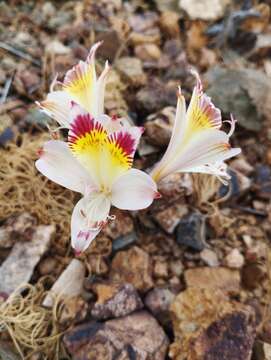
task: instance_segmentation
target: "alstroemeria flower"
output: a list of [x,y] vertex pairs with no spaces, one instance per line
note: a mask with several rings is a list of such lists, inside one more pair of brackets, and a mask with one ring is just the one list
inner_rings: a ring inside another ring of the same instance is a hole
[[73,248],[79,253],[85,250],[110,218],[110,211],[111,205],[123,210],[138,210],[148,207],[157,196],[157,185],[151,177],[142,171],[131,168],[135,151],[142,133],[142,128],[138,127],[123,128],[118,131],[109,133],[105,127],[107,118],[102,116],[98,120],[86,113],[77,113],[70,125],[68,143],[57,140],[47,141],[40,153],[40,158],[36,163],[36,167],[40,172],[51,180],[74,191],[80,192],[83,196],[76,205],[73,211],[71,222],[71,238]]
[[192,97],[187,112],[185,101],[180,88],[179,89],[177,106],[175,120],[171,138],[167,149],[160,162],[157,163],[150,174],[157,183],[162,179],[172,173],[181,172],[186,172],[205,173],[215,175],[222,180],[231,178],[226,171],[227,167],[224,161],[240,153],[240,148],[230,148],[229,140],[234,130],[235,125],[235,121],[232,117],[230,121],[231,128],[228,134],[221,130],[222,122],[221,113],[219,109],[215,107],[211,101],[210,97],[203,93],[202,85],[200,80],[198,74],[194,73],[197,79],[197,83],[193,91]]
[[[92,46],[85,62],[81,61],[66,73],[62,84],[55,79],[51,85],[50,92],[47,96],[46,100],[37,103],[40,108],[49,116],[58,122],[59,126],[65,128],[70,128],[70,123],[72,119],[70,112],[72,102],[77,103],[85,111],[95,117],[96,117],[104,113],[104,95],[107,75],[109,71],[109,66],[107,61],[105,67],[99,78],[97,78],[95,66],[95,54],[101,43],[100,41]],[[53,90],[57,82],[61,86],[61,90]]]

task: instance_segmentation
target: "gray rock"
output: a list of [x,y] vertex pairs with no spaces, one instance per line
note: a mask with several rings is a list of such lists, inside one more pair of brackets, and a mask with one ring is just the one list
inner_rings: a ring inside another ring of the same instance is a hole
[[121,236],[116,239],[113,240],[112,245],[112,252],[115,252],[126,249],[137,241],[137,237],[135,232],[133,232],[126,235]]
[[96,289],[98,296],[97,301],[91,311],[91,315],[96,319],[102,319],[115,318],[127,315],[137,310],[142,310],[143,304],[136,290],[132,284],[114,284],[97,284]]
[[49,247],[51,239],[55,231],[55,226],[51,225],[49,226],[41,225],[36,228],[30,241],[24,242],[19,241],[14,246],[8,257],[2,264],[0,268],[0,292],[8,294],[12,293],[17,288],[21,285],[27,283],[31,278],[34,269],[41,257]]
[[217,67],[207,72],[207,79],[210,85],[207,91],[208,95],[212,97],[214,104],[221,109],[223,113],[228,114],[233,113],[238,120],[238,124],[246,129],[254,131],[261,131],[263,117],[269,118],[271,111],[271,88],[270,79],[262,72],[258,70],[248,69],[237,70],[225,69]]
[[162,325],[167,326],[171,323],[170,316],[170,311],[169,311],[171,303],[173,302],[176,296],[176,294],[168,288],[155,288],[150,291],[147,294],[144,301],[145,305],[151,312],[159,321]]
[[192,213],[181,220],[177,228],[177,240],[178,244],[186,246],[198,251],[202,251],[204,249],[206,242],[206,231],[205,218],[202,214],[198,213]]
[[121,360],[125,359],[146,360],[164,360],[165,358],[169,342],[167,337],[163,330],[158,323],[155,318],[145,311],[139,311],[127,316],[117,319],[106,321],[105,323],[97,322],[91,322],[75,327],[64,336],[64,343],[71,354],[74,360]]

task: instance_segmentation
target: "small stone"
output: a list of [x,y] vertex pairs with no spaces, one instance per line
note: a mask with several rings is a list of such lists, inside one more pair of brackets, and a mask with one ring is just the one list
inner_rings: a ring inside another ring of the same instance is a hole
[[175,114],[175,109],[172,107],[166,107],[157,113],[149,115],[146,122],[144,126],[145,128],[145,134],[150,143],[156,146],[162,147],[163,146],[167,146],[169,142],[171,135],[173,127]]
[[103,323],[99,322],[91,322],[75,327],[64,335],[64,343],[75,360],[109,360],[117,359],[159,360],[165,359],[169,342],[167,337],[162,328],[158,323],[155,318],[145,311],[140,311],[120,318],[107,321]]
[[33,273],[35,267],[44,253],[46,252],[49,247],[52,237],[55,232],[55,226],[51,225],[50,226],[40,225],[35,228],[31,240],[24,242],[17,242],[13,247],[8,257],[2,264],[0,268],[0,292],[10,294],[21,285],[28,283]]
[[219,190],[219,194],[222,198],[224,196],[237,197],[243,194],[248,190],[251,188],[252,183],[251,179],[246,176],[240,172],[236,170],[232,170],[231,167],[228,171],[228,172],[231,177],[230,182],[229,180],[229,185],[222,185]]
[[39,271],[42,276],[48,275],[53,273],[55,269],[56,269],[58,264],[56,258],[50,257],[48,257],[44,259],[39,263],[38,268]]
[[134,50],[135,51],[135,55],[144,62],[145,61],[158,61],[161,56],[161,52],[159,47],[155,44],[140,44],[142,45],[137,45]]
[[184,204],[180,204],[176,203],[161,211],[154,214],[153,216],[154,218],[157,222],[167,233],[172,234],[182,218],[188,213],[188,209],[186,205]]
[[175,38],[179,36],[180,34],[180,29],[179,22],[180,16],[177,12],[173,11],[163,11],[160,17],[160,24],[161,28],[166,35],[172,38]]
[[116,217],[114,221],[109,222],[108,225],[104,228],[103,233],[109,237],[114,240],[125,236],[131,234],[134,230],[134,226],[133,221],[131,217],[128,213],[128,212],[117,210],[119,209],[114,209],[111,215],[115,216]]
[[222,290],[227,293],[238,293],[240,286],[240,280],[241,282],[239,271],[222,267],[217,267],[213,268],[207,267],[200,267],[196,268],[185,270],[184,276],[186,284],[189,287],[203,288],[212,289],[218,289]]
[[182,262],[180,261],[182,260],[174,260],[176,261],[171,261],[169,266],[170,268],[170,272],[171,270],[172,274],[178,277],[183,273],[184,267]]
[[35,230],[35,226],[37,221],[33,216],[28,213],[23,213],[18,216],[14,216],[10,217],[0,229],[0,247],[7,248],[12,247],[15,242],[22,241],[30,241],[32,237]]
[[127,82],[131,85],[133,86],[137,86],[144,85],[146,82],[146,76],[144,72],[143,73],[142,65],[140,60],[134,57],[122,57],[117,60],[115,64],[116,68]]
[[156,262],[155,260],[153,272],[154,274],[157,278],[165,278],[165,280],[168,276],[168,266],[167,262],[165,262],[157,260]]
[[179,7],[187,13],[189,17],[193,20],[197,19],[204,20],[210,20],[214,21],[217,20],[223,16],[225,12],[228,5],[230,4],[230,0],[193,0],[179,0]]
[[134,245],[137,240],[137,236],[135,232],[132,232],[132,233],[119,237],[112,242],[112,251],[115,252],[126,249],[132,245]]
[[253,359],[256,360],[271,360],[271,344],[259,341],[256,341],[255,346],[254,344]]
[[66,269],[62,272],[60,276],[54,284],[48,294],[45,298],[43,302],[43,306],[49,307],[53,306],[54,301],[55,297],[62,297],[66,299],[72,298],[81,295],[83,288],[84,277],[85,273],[85,269],[84,264],[80,261],[76,259],[72,259],[72,260]]
[[105,284],[98,283],[95,287],[95,291],[98,297],[97,301],[94,305],[91,311],[91,315],[96,319],[102,319],[115,318],[128,315],[129,314],[136,310],[140,310],[143,306],[142,302],[136,290],[132,284],[103,283]]
[[175,360],[182,360],[186,359],[193,360],[203,359],[214,360],[220,359],[239,360],[251,360],[252,348],[256,333],[255,313],[252,307],[235,302],[229,300],[221,291],[217,290],[194,288],[190,288],[185,291],[180,293],[175,299],[170,308],[173,322],[175,341],[170,347],[169,357]]
[[238,158],[237,158],[232,161],[231,162],[231,168],[240,172],[246,175],[247,176],[251,174],[253,172],[254,168],[254,167],[247,162],[245,158],[238,156]]
[[213,250],[207,248],[200,252],[200,257],[205,264],[211,267],[215,267],[219,266],[219,263],[217,255]]
[[242,268],[242,282],[245,287],[250,290],[254,290],[255,289],[259,286],[264,278],[265,274],[265,271],[262,265],[257,263],[253,263],[247,265]]
[[233,268],[239,269],[243,267],[244,263],[245,262],[244,257],[237,248],[233,249],[232,249],[230,253],[226,256],[225,261],[226,266]]
[[161,324],[165,326],[169,326],[170,322],[170,314],[169,309],[176,296],[177,295],[168,288],[166,287],[164,288],[155,288],[148,292],[146,296],[144,301],[145,305],[158,320]]
[[64,44],[57,40],[52,40],[54,41],[49,42],[46,47],[45,49],[45,53],[48,54],[55,56],[53,55],[69,55],[71,52],[71,48],[67,46],[64,45]]
[[198,251],[202,251],[204,249],[206,242],[206,231],[205,218],[202,214],[198,213],[192,213],[181,220],[177,228],[177,244],[184,245]]
[[66,328],[72,322],[73,324],[82,322],[86,317],[88,313],[88,304],[84,299],[79,296],[74,296],[70,298],[65,298],[62,304],[61,311],[58,321],[59,323],[60,324]]
[[117,31],[113,30],[110,31],[102,32],[96,37],[96,41],[102,41],[103,45],[99,48],[98,55],[102,57],[102,58],[111,61],[109,62],[113,62],[122,44],[120,37]]
[[257,191],[257,195],[262,198],[264,199],[268,199],[269,201],[271,194],[271,168],[270,166],[262,165],[258,165],[260,166],[256,166],[256,172],[255,176]]
[[136,289],[140,291],[144,292],[148,290],[153,287],[152,271],[152,267],[151,260],[149,254],[140,248],[135,246],[130,249],[126,251],[121,251],[117,253],[113,259],[112,264],[110,276],[114,281],[125,283],[129,283],[133,284]]

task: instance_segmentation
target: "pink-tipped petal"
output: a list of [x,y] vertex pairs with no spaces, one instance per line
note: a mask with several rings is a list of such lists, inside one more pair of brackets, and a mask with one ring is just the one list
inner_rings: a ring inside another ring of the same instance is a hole
[[157,195],[157,185],[150,176],[142,171],[135,169],[131,169],[123,175],[118,178],[115,182],[112,187],[112,195],[111,200],[113,205],[120,209],[129,210],[138,210],[146,208],[151,205],[151,204]]
[[88,173],[73,156],[68,146],[65,142],[57,140],[52,140],[45,143],[42,149],[39,153],[41,158],[35,162],[36,167],[41,173],[52,181],[71,190],[79,192],[83,194],[87,185],[92,184],[91,176]]
[[94,229],[88,226],[88,221],[87,217],[85,217],[83,209],[85,209],[86,203],[86,198],[81,198],[74,208],[71,219],[71,244],[77,254],[81,254],[83,252],[88,248],[90,244],[100,232],[101,228],[96,228]]

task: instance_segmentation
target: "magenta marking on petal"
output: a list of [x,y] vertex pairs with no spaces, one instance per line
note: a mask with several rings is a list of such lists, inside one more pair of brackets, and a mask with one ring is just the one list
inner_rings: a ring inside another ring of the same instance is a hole
[[119,148],[121,148],[126,155],[130,155],[134,153],[135,149],[135,139],[129,133],[120,131],[121,132],[114,133],[110,135],[109,139],[110,141],[115,143]]

